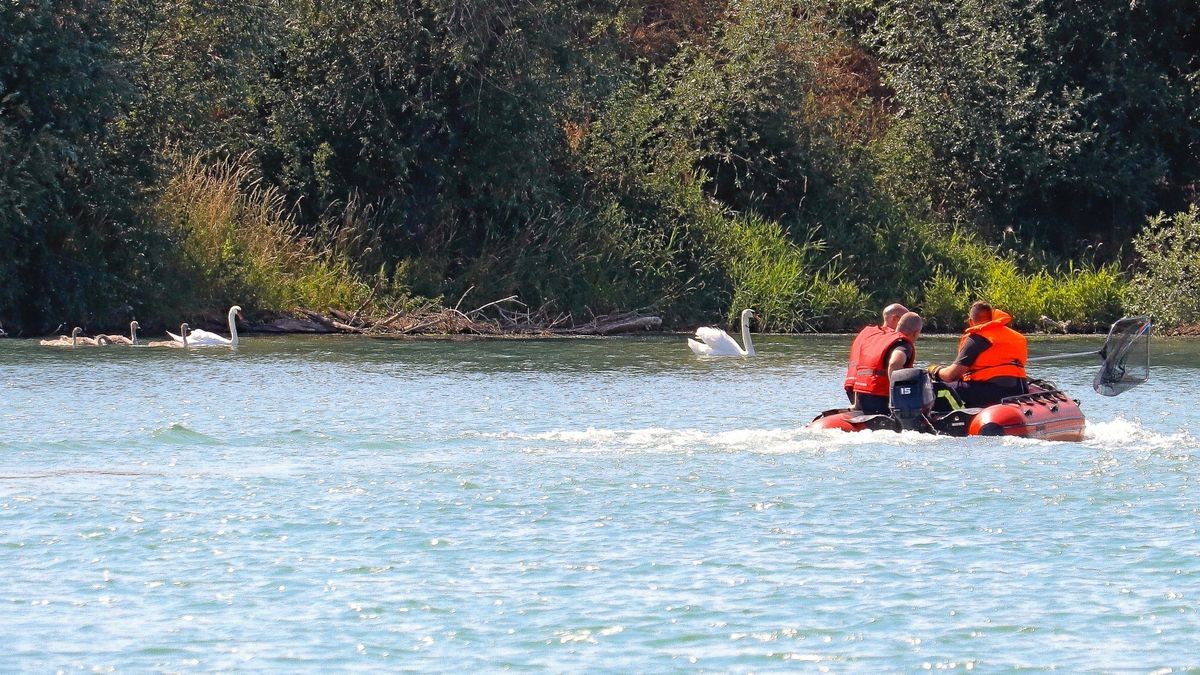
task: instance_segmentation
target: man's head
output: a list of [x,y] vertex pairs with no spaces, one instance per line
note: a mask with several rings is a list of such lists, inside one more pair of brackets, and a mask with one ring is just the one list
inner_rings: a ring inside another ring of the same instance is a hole
[[916,312],[905,312],[899,319],[895,330],[900,333],[912,341],[915,342],[919,337],[923,328],[923,320]]
[[883,324],[888,328],[895,330],[901,317],[908,312],[908,309],[900,303],[893,303],[883,309],[882,314]]
[[984,301],[977,301],[971,307],[969,313],[969,325],[974,326],[989,322],[993,318],[991,305]]

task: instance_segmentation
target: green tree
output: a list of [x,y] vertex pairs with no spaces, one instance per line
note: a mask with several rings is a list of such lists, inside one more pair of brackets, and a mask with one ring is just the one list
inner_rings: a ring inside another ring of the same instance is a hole
[[586,37],[588,27],[581,3],[559,0],[495,3],[412,0],[397,3],[376,0],[360,3],[297,2],[273,70],[268,134],[261,148],[265,175],[299,201],[308,222],[352,195],[381,206],[385,245],[396,255],[413,251],[415,247],[454,248],[469,258],[491,237],[511,235],[520,224],[537,218],[547,204],[557,204],[567,147],[563,125],[571,99],[568,84],[580,76],[572,69],[581,62],[572,47]]
[[887,140],[879,144],[884,180],[891,192],[919,214],[969,223],[993,242],[1012,232],[1030,243],[1050,244],[1053,253],[1075,255],[1086,243],[1125,237],[1159,204],[1178,204],[1197,177],[1196,155],[1200,130],[1197,34],[1198,8],[1195,0],[1144,3],[1113,0],[1082,4],[1049,0],[1020,0],[913,3],[895,0],[854,4],[848,24],[866,29],[863,37],[884,60],[885,82],[892,88],[896,117]]
[[116,129],[128,151],[151,157],[169,148],[184,158],[200,152],[233,156],[253,147],[263,134],[263,119],[269,83],[267,77],[283,32],[285,5],[274,2],[262,4],[205,0],[183,0],[168,3],[157,0],[111,0],[115,45],[127,67],[129,80],[136,91]]
[[1116,0],[1082,3],[1048,0],[1045,4],[1051,58],[1042,64],[1048,89],[1083,91],[1082,119],[1096,135],[1061,179],[1049,183],[1016,213],[1018,219],[1047,227],[1061,222],[1065,235],[1090,239],[1093,243],[1125,241],[1139,230],[1149,214],[1182,210],[1200,178],[1200,61],[1200,4],[1195,0],[1169,0],[1157,2],[1124,2]]
[[132,297],[131,284],[144,267],[147,238],[130,210],[134,194],[117,152],[107,145],[110,122],[118,117],[129,89],[113,53],[105,3],[88,0],[47,0],[0,4],[0,142],[0,269],[0,317],[26,330],[46,330],[61,322],[79,322],[126,313],[125,300]]
[[1170,217],[1165,214],[1158,214],[1150,218],[1144,230],[1135,238],[1133,245],[1139,257],[1139,269],[1130,286],[1129,304],[1132,311],[1153,315],[1162,325],[1170,327],[1200,322],[1200,207],[1193,205],[1188,210],[1179,212]]

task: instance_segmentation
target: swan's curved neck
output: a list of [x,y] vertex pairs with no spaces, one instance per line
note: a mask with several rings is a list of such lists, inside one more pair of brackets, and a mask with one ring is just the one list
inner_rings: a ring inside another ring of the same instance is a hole
[[744,349],[747,356],[754,356],[755,352],[751,336],[749,325],[749,317],[742,317],[742,334]]
[[231,336],[231,346],[238,346],[238,335],[236,323],[236,310],[230,310],[228,317],[228,324]]

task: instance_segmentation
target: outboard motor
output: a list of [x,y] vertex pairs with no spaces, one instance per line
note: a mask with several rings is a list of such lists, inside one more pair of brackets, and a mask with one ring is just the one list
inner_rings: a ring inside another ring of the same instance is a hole
[[927,371],[919,368],[906,368],[893,371],[890,382],[890,401],[889,405],[892,415],[902,430],[928,431],[930,426],[926,416],[932,409],[935,400],[933,388]]

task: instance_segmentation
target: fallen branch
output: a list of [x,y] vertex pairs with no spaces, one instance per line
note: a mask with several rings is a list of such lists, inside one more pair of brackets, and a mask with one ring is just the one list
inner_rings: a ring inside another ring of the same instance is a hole
[[[415,309],[395,311],[381,319],[365,316],[351,315],[336,309],[329,309],[329,317],[305,308],[297,311],[323,327],[341,332],[366,335],[469,334],[488,336],[513,335],[560,335],[564,336],[607,335],[657,329],[663,324],[660,317],[631,312],[594,316],[587,323],[576,323],[571,313],[551,312],[546,305],[534,311],[513,295],[490,302],[465,313],[457,305],[451,308],[426,305]],[[506,304],[515,304],[519,309],[505,308]]]
[[337,327],[335,326],[333,321],[316,312],[302,308],[298,311],[303,314],[313,321],[326,327],[331,330],[337,330]]
[[[475,315],[480,313],[486,308],[498,305],[505,302],[513,301],[524,306],[518,299],[517,301],[518,296],[514,295],[488,303],[468,313],[470,315]],[[457,305],[455,309],[457,312]]]
[[332,325],[336,328],[343,331],[360,334],[368,332],[368,329],[359,328],[339,321],[331,321]]
[[648,330],[661,327],[662,321],[660,317],[654,316],[643,316],[636,313],[628,313],[620,315],[595,317],[590,323],[580,326],[552,331],[559,334],[582,335],[607,335]]

